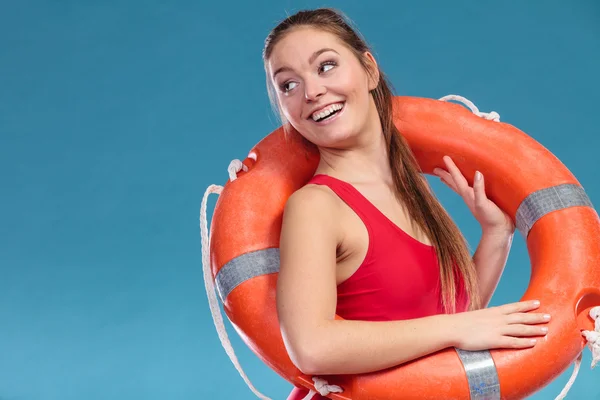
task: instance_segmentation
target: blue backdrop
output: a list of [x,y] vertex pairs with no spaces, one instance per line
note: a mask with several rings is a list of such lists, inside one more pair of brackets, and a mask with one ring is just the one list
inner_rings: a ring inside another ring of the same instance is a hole
[[[208,308],[202,280],[198,216],[201,195],[210,183],[223,184],[227,178],[226,167],[231,159],[244,157],[257,141],[278,126],[267,99],[261,55],[264,38],[277,21],[299,9],[326,6],[339,7],[350,16],[373,46],[377,58],[400,94],[435,98],[456,93],[473,100],[483,112],[493,110],[546,146],[577,176],[596,206],[600,205],[598,111],[600,87],[600,4],[596,0],[560,1],[349,1],[175,2],[149,1],[2,1],[0,13],[0,400],[192,399],[254,399],[221,347]],[[493,305],[518,300],[529,282],[529,258],[522,238],[518,235]],[[228,323],[228,329],[241,362],[256,387],[274,399],[284,399],[291,386],[265,366],[249,351]],[[478,240],[479,228],[458,196],[434,180],[434,189],[475,247]],[[589,370],[590,355],[586,350],[581,372],[569,399],[600,399],[599,370]],[[553,399],[568,379],[569,370],[531,399]]]

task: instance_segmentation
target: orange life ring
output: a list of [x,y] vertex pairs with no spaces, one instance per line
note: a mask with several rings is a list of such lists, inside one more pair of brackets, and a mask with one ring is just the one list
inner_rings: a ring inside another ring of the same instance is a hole
[[[370,374],[327,377],[327,381],[343,388],[343,393],[331,393],[329,397],[336,400],[415,399],[518,399],[530,395],[561,374],[582,351],[586,343],[580,330],[594,330],[593,322],[588,315],[592,307],[600,304],[600,224],[598,216],[585,192],[571,172],[552,154],[535,140],[511,125],[482,119],[460,105],[431,99],[407,97],[394,97],[394,121],[411,147],[424,173],[431,173],[435,167],[442,167],[442,156],[450,155],[466,177],[472,177],[476,168],[486,176],[487,196],[512,217],[527,243],[531,264],[531,281],[522,299],[540,299],[543,307],[539,310],[553,315],[548,335],[532,349],[471,352],[449,349],[394,368]],[[276,310],[276,281],[279,264],[278,247],[283,208],[289,196],[308,181],[315,171],[319,156],[293,137],[286,139],[280,128],[267,136],[251,150],[237,179],[226,184],[216,204],[211,227],[210,256],[211,272],[227,315],[246,344],[271,368],[293,384],[313,389],[315,384],[292,364],[282,341]]]

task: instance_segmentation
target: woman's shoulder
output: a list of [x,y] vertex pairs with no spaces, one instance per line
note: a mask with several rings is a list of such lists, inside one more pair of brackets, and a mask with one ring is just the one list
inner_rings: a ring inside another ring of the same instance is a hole
[[320,227],[327,229],[327,227],[334,229],[336,225],[335,221],[337,220],[340,207],[338,198],[335,195],[327,186],[312,184],[307,184],[293,193],[287,200],[284,211],[284,228],[291,226],[295,227],[305,225],[315,228]]
[[337,196],[333,192],[328,186],[309,183],[294,192],[289,198],[286,203],[285,210],[287,212],[292,212],[305,210],[319,214],[333,211],[339,207]]

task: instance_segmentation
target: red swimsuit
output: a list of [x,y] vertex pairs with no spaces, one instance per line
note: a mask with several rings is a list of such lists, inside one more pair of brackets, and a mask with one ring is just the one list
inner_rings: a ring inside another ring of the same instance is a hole
[[[380,321],[413,319],[443,313],[440,292],[440,272],[434,247],[421,243],[402,230],[389,219],[355,188],[351,184],[326,175],[317,175],[310,180],[309,184],[326,185],[340,197],[361,219],[367,228],[369,236],[369,247],[365,258],[356,272],[344,282],[337,286],[337,303],[336,314],[347,320]],[[468,305],[468,296],[460,284],[457,299],[457,311],[465,311]],[[287,400],[302,400],[309,390],[295,388]],[[327,399],[316,394],[312,400]]]

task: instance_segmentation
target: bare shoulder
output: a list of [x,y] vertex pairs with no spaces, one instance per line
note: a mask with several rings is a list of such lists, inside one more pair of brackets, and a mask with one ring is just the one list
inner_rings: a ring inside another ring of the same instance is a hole
[[286,203],[284,211],[282,230],[282,239],[292,239],[295,244],[295,247],[301,245],[300,242],[307,246],[314,246],[314,241],[326,239],[329,244],[336,243],[339,235],[338,229],[339,201],[336,196],[328,187],[319,185],[306,185],[292,194]]
[[312,215],[329,215],[337,209],[338,209],[338,202],[336,197],[328,187],[320,185],[314,185],[310,184],[301,188],[292,194],[286,203],[285,209],[285,213],[290,214],[301,214],[308,213]]
[[315,327],[322,321],[332,319],[335,314],[336,304],[336,253],[340,228],[336,217],[339,207],[334,194],[328,187],[317,185],[307,185],[298,190],[288,199],[284,212],[280,244],[280,268],[277,279],[277,310],[282,333],[291,348],[291,354],[302,355],[306,348],[306,343],[312,343],[320,338]]

